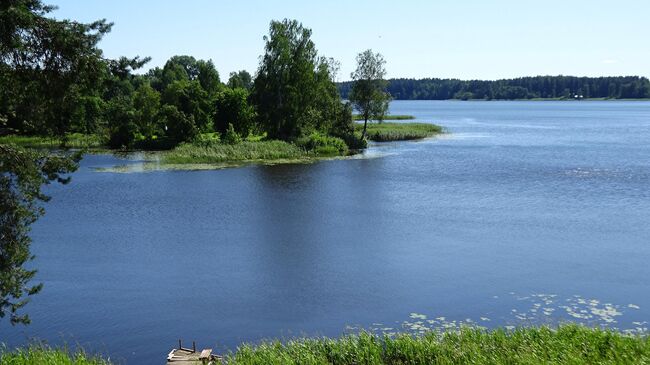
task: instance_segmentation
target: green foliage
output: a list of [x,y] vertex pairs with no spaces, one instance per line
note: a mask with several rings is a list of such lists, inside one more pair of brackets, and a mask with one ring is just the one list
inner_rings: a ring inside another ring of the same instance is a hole
[[18,313],[28,302],[27,297],[39,292],[42,285],[31,285],[30,282],[36,274],[35,270],[25,268],[24,265],[33,258],[30,252],[31,239],[28,235],[31,224],[45,212],[40,203],[48,201],[49,197],[41,192],[41,187],[53,181],[65,184],[71,181],[63,175],[75,171],[81,155],[68,156],[40,153],[12,145],[0,144],[0,305],[0,319],[8,316],[11,323],[29,323],[29,316]]
[[0,350],[0,365],[33,365],[37,364],[44,365],[110,365],[111,362],[98,356],[91,356],[80,350],[74,353],[70,353],[64,349],[57,349],[39,345],[34,345],[23,349],[19,349],[10,352]]
[[256,109],[260,126],[268,133],[269,137],[285,140],[294,140],[315,130],[328,131],[341,107],[340,97],[333,81],[336,63],[318,56],[315,46],[311,39],[311,30],[294,20],[271,21],[269,36],[265,36],[266,45],[264,54],[254,82],[251,99]]
[[238,88],[234,89],[226,88],[217,94],[216,99],[216,109],[214,119],[214,129],[221,134],[225,133],[229,126],[233,126],[235,131],[242,136],[246,138],[253,128],[255,115],[254,108],[248,102],[249,93],[246,89]]
[[106,141],[98,135],[90,135],[78,133],[68,134],[64,137],[66,138],[54,137],[11,135],[0,137],[0,144],[12,144],[18,146],[27,148],[46,149],[70,148],[81,149],[85,149],[98,148],[106,145]]
[[[441,127],[437,125],[426,123],[369,123],[367,126],[367,138],[373,141],[380,142],[397,141],[421,139],[433,136],[444,132]],[[363,125],[358,124],[355,129],[360,133],[363,129]]]
[[139,133],[148,138],[165,133],[159,122],[159,114],[161,106],[159,93],[151,87],[149,83],[142,83],[135,92],[133,100],[133,105],[135,109],[135,122],[137,125]]
[[296,160],[308,158],[311,155],[303,149],[291,143],[275,140],[269,141],[260,141],[254,142],[246,141],[236,144],[228,144],[216,142],[188,143],[182,144],[178,146],[173,150],[166,153],[163,157],[164,163],[177,164],[210,163],[245,162],[250,161],[264,161],[271,162],[275,160]]
[[311,339],[293,340],[286,343],[276,342],[265,342],[256,346],[248,345],[240,346],[236,352],[228,355],[225,362],[232,365],[302,364],[335,364],[339,365],[376,364],[420,364],[424,365],[439,364],[640,364],[650,362],[650,338],[628,336],[608,330],[593,329],[576,325],[564,325],[557,329],[543,328],[521,328],[513,331],[497,330],[491,331],[467,328],[459,332],[431,333],[416,337],[404,334],[393,337],[380,337],[365,333],[355,336],[346,336],[339,339]]
[[[385,115],[383,119],[384,121],[389,120],[411,120],[415,119],[415,116],[409,115],[394,115],[388,114],[390,115]],[[353,116],[353,120],[358,121],[363,121],[365,116],[357,114]]]
[[54,8],[42,4],[40,0],[14,0],[3,2],[0,8],[0,85],[12,85],[0,88],[0,115],[7,116],[7,126],[16,131],[60,135],[64,135],[72,124],[81,125],[87,124],[77,119],[86,117],[79,109],[84,102],[83,98],[97,94],[101,81],[98,70],[102,69],[105,65],[97,45],[104,34],[110,31],[111,25],[102,20],[87,24],[46,17]]
[[363,116],[364,124],[361,137],[363,140],[366,135],[366,130],[368,119],[383,120],[388,108],[390,96],[385,90],[388,83],[384,79],[386,73],[385,66],[385,61],[382,55],[378,53],[373,53],[370,49],[360,53],[357,57],[357,68],[351,75],[353,82],[351,91],[349,95],[349,99],[353,106]]
[[167,85],[162,95],[161,100],[163,104],[175,106],[180,111],[186,115],[191,116],[197,128],[202,131],[208,131],[208,127],[211,122],[211,103],[209,95],[201,86],[199,81],[176,80]]
[[[387,90],[393,98],[400,100],[426,100],[469,99],[489,100],[538,99],[575,99],[576,95],[586,98],[631,99],[650,98],[650,80],[644,77],[629,76],[621,77],[585,77],[563,76],[536,76],[492,81],[476,80],[467,81],[455,79],[389,79]],[[343,82],[338,85],[342,96],[347,99],[351,91],[353,82]]]
[[327,156],[346,155],[348,152],[348,147],[345,141],[341,138],[328,136],[317,133],[313,133],[306,137],[299,138],[296,142],[297,145],[302,147],[309,151],[313,151],[320,156]]
[[131,99],[124,97],[119,97],[110,101],[105,112],[105,117],[109,122],[109,146],[112,148],[128,148],[132,147],[135,140],[138,129],[135,123],[135,115]]
[[230,122],[226,131],[223,138],[223,142],[231,145],[241,143],[242,141],[241,135],[236,132],[232,124]]
[[166,132],[170,139],[178,143],[182,142],[191,141],[199,134],[199,130],[195,124],[193,115],[188,115],[178,109],[173,105],[163,105],[161,112]]
[[251,90],[253,86],[253,82],[252,77],[246,70],[242,70],[238,72],[231,72],[229,78],[227,85],[232,89],[241,88],[248,90]]

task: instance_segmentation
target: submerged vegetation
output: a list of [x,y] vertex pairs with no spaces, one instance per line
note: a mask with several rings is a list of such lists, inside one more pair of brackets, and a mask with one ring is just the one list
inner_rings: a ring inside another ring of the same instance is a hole
[[[286,342],[268,341],[256,345],[244,344],[235,351],[224,356],[224,363],[231,365],[304,364],[330,364],[341,365],[372,364],[380,365],[387,364],[548,364],[556,363],[569,364],[642,364],[650,361],[650,337],[626,335],[610,330],[567,324],[557,328],[541,327],[529,327],[510,330],[501,329],[489,330],[474,328],[463,328],[458,331],[432,332],[422,335],[398,334],[392,337],[375,335],[364,332],[336,339],[326,338],[297,339]],[[109,364],[110,361],[88,356],[81,351],[70,356],[66,351],[39,347],[30,347],[26,349],[3,353],[0,358],[0,365],[45,364],[55,365],[64,364],[94,365]]]
[[[443,129],[437,125],[425,123],[369,123],[367,127],[367,139],[377,142],[383,142],[421,139],[434,136],[438,134],[443,133]],[[363,125],[359,124],[354,127],[358,130],[356,131],[362,131]]]

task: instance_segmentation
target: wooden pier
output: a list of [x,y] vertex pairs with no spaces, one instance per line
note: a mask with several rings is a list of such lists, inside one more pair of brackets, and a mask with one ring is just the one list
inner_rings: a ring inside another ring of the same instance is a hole
[[212,354],[212,349],[204,349],[200,352],[197,352],[195,342],[192,343],[192,348],[183,348],[181,339],[179,342],[179,348],[171,350],[167,357],[167,365],[216,365],[222,363],[222,359],[220,356]]

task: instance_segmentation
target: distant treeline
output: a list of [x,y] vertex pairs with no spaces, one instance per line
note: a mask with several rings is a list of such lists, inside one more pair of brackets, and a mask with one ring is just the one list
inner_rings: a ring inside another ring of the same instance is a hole
[[[545,98],[567,99],[578,98],[600,98],[629,99],[650,98],[650,82],[647,78],[635,76],[615,77],[597,77],[551,76],[536,76],[492,81],[476,80],[442,79],[429,78],[425,79],[389,79],[388,91],[395,100],[439,100],[456,99],[467,100],[472,99],[501,100]],[[352,82],[343,82],[338,85],[342,97],[347,98]]]

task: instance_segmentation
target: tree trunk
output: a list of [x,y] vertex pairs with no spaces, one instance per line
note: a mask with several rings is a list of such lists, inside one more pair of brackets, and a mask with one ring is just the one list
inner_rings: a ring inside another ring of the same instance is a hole
[[361,139],[364,140],[366,136],[367,126],[368,118],[367,114],[365,117],[364,115],[364,127],[362,133]]

